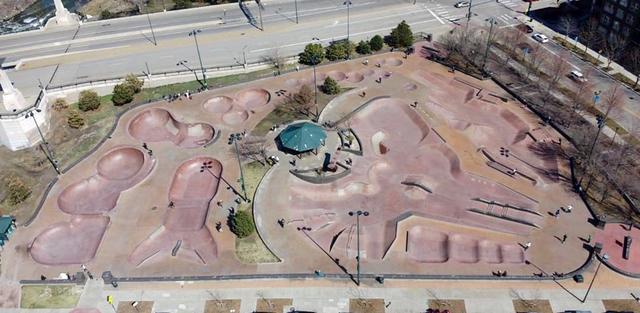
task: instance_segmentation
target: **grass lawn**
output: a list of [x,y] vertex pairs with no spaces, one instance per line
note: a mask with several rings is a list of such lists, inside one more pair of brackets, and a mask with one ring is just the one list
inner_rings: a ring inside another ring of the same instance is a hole
[[75,307],[82,292],[82,288],[75,285],[24,285],[21,290],[21,300],[20,307],[24,309],[54,309],[71,308]]
[[[256,232],[246,238],[236,238],[236,257],[243,263],[251,264],[260,263],[270,263],[277,262],[280,260],[268,250],[266,246]],[[263,177],[270,168],[269,166],[264,166],[256,161],[243,165],[243,167],[247,196],[252,200],[258,185]],[[238,210],[248,211],[252,213],[252,207],[251,203],[244,203],[244,202],[239,205]]]

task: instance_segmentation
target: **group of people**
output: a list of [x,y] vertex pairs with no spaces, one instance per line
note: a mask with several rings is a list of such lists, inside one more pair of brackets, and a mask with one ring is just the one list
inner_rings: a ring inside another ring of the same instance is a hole
[[181,92],[169,95],[166,95],[162,98],[165,100],[169,102],[172,102],[178,100],[182,100],[183,98],[191,100],[192,98],[192,94],[188,89],[186,92],[182,93]]

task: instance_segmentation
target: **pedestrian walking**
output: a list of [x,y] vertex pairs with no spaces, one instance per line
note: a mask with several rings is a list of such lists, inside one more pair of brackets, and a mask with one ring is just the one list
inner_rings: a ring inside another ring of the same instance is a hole
[[560,209],[558,209],[555,213],[554,217],[555,216],[557,218],[558,218],[560,213]]
[[524,246],[524,249],[525,251],[529,249],[532,245],[532,244],[531,242],[527,242]]
[[566,213],[571,213],[572,209],[572,206],[570,205],[568,205],[566,211],[568,212]]
[[561,243],[565,244],[563,243],[565,243],[568,236],[566,235],[568,234],[564,234],[562,238]]

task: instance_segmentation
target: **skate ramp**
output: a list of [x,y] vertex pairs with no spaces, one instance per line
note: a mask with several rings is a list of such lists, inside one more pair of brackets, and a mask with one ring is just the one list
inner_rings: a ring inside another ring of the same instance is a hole
[[204,109],[209,112],[214,113],[225,113],[229,112],[232,108],[234,103],[234,99],[230,97],[224,96],[216,96],[209,99],[203,104]]
[[57,200],[58,207],[64,212],[70,214],[99,214],[109,212],[114,208],[121,193],[137,184],[149,175],[155,164],[155,160],[151,159],[145,152],[133,147],[124,146],[112,149],[99,159],[96,166],[96,174],[71,184],[62,191]]
[[64,222],[53,224],[48,227],[35,238],[31,245],[29,250],[32,257],[35,261],[41,264],[48,265],[82,264],[88,262],[94,258],[103,236],[109,223],[109,218],[105,216],[95,215],[79,216],[74,217],[68,222]]
[[364,74],[363,74],[359,72],[350,72],[346,74],[346,80],[349,82],[354,83],[358,83],[364,80]]
[[270,94],[267,90],[263,89],[247,89],[249,90],[244,90],[238,93],[236,97],[238,104],[247,110],[259,110],[266,107],[266,105],[270,102],[271,98]]
[[150,108],[139,113],[133,118],[128,127],[129,134],[136,139],[145,142],[158,142],[169,141],[182,148],[194,148],[203,146],[214,138],[214,130],[211,125],[204,123],[184,123],[177,121],[169,111],[161,108]]
[[217,246],[206,223],[210,203],[217,193],[222,173],[222,165],[217,159],[201,156],[189,160],[180,165],[176,170],[169,190],[168,199],[173,205],[166,213],[162,225],[147,238],[136,247],[129,257],[130,262],[139,266],[155,256],[167,257],[174,254],[196,263],[207,264],[214,261],[217,257]]

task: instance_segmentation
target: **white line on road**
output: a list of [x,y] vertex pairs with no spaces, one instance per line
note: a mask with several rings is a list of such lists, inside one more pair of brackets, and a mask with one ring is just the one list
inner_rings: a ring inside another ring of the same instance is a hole
[[445,22],[440,19],[431,9],[427,9],[428,12],[442,24],[445,24]]

